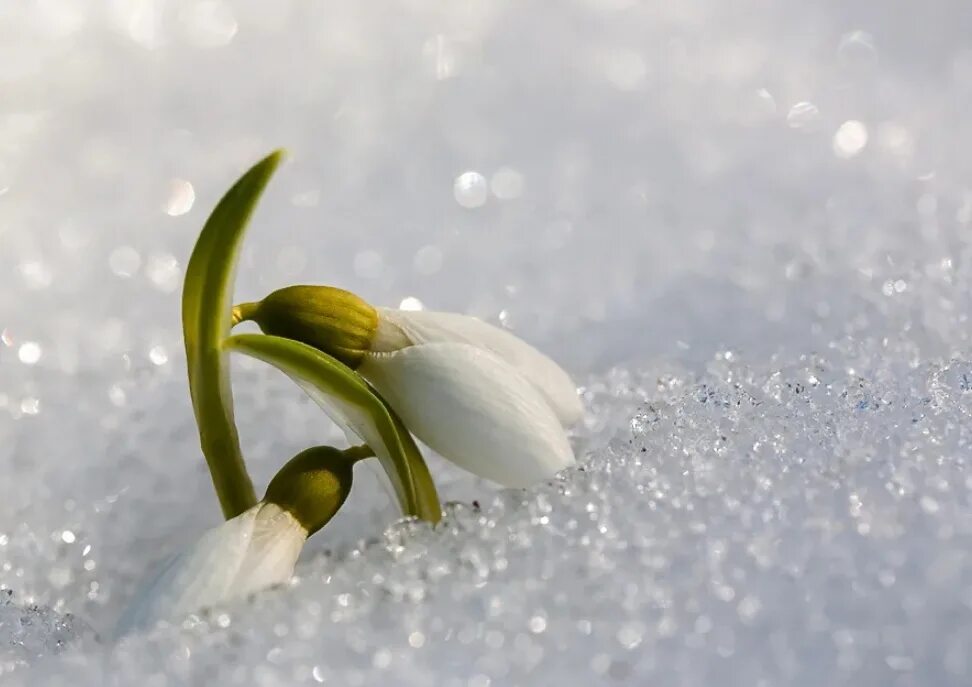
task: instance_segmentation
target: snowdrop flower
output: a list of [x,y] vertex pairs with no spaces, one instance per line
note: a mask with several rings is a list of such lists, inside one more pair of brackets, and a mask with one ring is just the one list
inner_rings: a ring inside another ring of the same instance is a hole
[[272,480],[262,501],[239,515],[208,531],[189,548],[170,558],[154,576],[149,579],[123,614],[115,629],[116,636],[150,627],[163,620],[178,620],[193,612],[247,596],[269,587],[287,582],[292,576],[296,562],[306,539],[330,520],[346,499],[352,485],[352,464],[372,453],[363,447],[341,451],[327,447],[316,447],[298,454]]
[[326,352],[357,371],[380,393],[416,437],[460,467],[505,486],[523,488],[553,475],[576,462],[564,429],[579,420],[583,411],[572,380],[556,363],[511,333],[467,315],[375,308],[351,292],[325,286],[292,286],[276,291],[259,303],[245,303],[234,308],[234,322],[254,320],[264,332],[301,341]]

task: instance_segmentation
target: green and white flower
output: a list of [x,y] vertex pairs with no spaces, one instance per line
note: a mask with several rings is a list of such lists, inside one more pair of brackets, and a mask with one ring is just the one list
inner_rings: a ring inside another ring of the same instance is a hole
[[193,612],[232,601],[289,581],[306,539],[330,520],[346,499],[352,484],[352,467],[354,462],[371,454],[369,450],[359,448],[342,451],[327,447],[316,447],[297,454],[271,481],[264,499],[240,514],[207,531],[190,547],[168,559],[136,595],[116,625],[116,637],[151,627],[162,620],[178,620]]
[[525,487],[552,476],[576,461],[564,430],[582,417],[582,406],[570,377],[553,361],[511,333],[477,319],[460,314],[375,308],[350,292],[326,286],[292,286],[274,292],[261,302],[243,304],[234,308],[234,321],[253,320],[267,333],[306,343],[344,362],[368,380],[417,438],[457,465],[477,475],[509,487]]

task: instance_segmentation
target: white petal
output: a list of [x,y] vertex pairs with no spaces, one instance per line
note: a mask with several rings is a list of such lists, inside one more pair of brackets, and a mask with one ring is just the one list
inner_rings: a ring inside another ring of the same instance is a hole
[[379,325],[375,343],[371,350],[380,351],[397,350],[403,344],[403,338],[414,345],[442,342],[466,343],[492,352],[516,369],[543,395],[563,426],[570,426],[581,418],[583,409],[574,384],[566,372],[547,356],[509,332],[473,317],[453,313],[422,311],[403,311],[379,307]]
[[238,516],[208,531],[188,549],[170,558],[136,595],[116,626],[116,636],[151,626],[161,620],[176,620],[198,610],[248,595],[260,590],[289,580],[306,537],[306,531],[291,514],[274,505],[261,502]]
[[369,354],[358,369],[377,389],[416,436],[434,450],[466,470],[506,486],[523,487],[552,476],[560,470],[575,463],[573,453],[563,429],[553,411],[532,385],[513,368],[494,354],[471,345],[456,343],[434,343],[408,347],[392,353]]

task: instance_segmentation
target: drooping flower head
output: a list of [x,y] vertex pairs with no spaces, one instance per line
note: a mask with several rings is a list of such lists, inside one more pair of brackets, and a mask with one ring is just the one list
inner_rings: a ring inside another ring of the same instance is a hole
[[369,455],[370,451],[358,448],[342,451],[328,447],[315,447],[298,454],[279,471],[268,487],[264,499],[241,514],[207,531],[187,549],[169,558],[136,595],[116,625],[115,636],[150,627],[160,621],[177,619],[199,610],[228,602],[290,580],[297,560],[307,537],[328,522],[346,500],[352,485],[352,467],[355,461]]
[[549,477],[576,462],[564,429],[579,420],[583,409],[570,377],[553,361],[511,333],[472,317],[451,313],[397,310],[372,306],[354,294],[334,287],[301,285],[282,288],[258,303],[241,304],[234,309],[235,321],[254,320],[265,333],[305,342],[345,363],[364,376],[399,415],[407,429],[434,450],[466,470],[508,487],[524,487]]

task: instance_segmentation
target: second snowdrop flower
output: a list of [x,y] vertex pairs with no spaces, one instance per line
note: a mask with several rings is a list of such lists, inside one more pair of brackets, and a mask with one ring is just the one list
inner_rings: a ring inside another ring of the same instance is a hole
[[372,454],[367,448],[354,448],[343,451],[327,447],[316,447],[297,454],[271,481],[263,500],[242,513],[209,530],[184,551],[171,557],[156,574],[145,582],[116,625],[116,637],[151,627],[160,621],[180,619],[193,612],[241,598],[289,580],[306,539],[330,520],[347,498],[352,484],[352,466],[355,461]]

